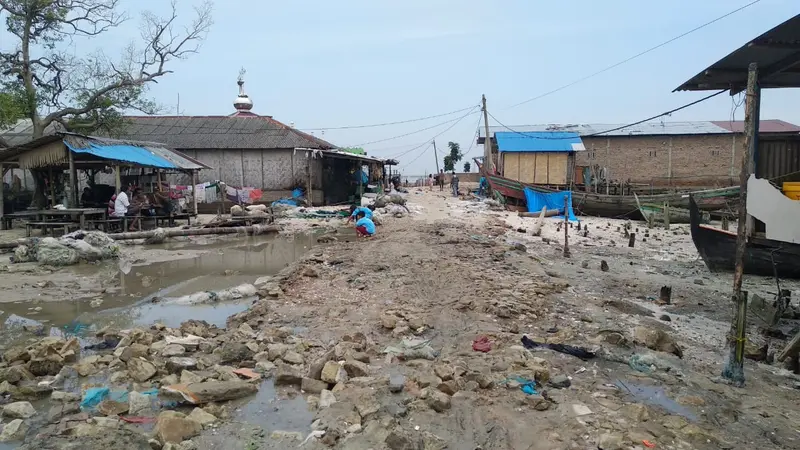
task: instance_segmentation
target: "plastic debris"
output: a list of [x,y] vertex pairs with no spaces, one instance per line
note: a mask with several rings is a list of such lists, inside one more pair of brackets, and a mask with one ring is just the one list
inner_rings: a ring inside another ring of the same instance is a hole
[[396,347],[391,346],[386,348],[383,353],[391,354],[399,358],[407,360],[416,359],[426,359],[431,360],[435,359],[438,354],[429,344],[431,340],[415,339],[405,339]]
[[243,284],[235,287],[218,291],[203,291],[192,294],[174,298],[164,298],[162,301],[163,304],[188,305],[211,303],[234,300],[255,296],[257,292],[256,286],[249,284]]
[[525,348],[530,350],[539,347],[548,348],[555,351],[571,355],[583,360],[593,359],[596,355],[595,353],[584,348],[563,344],[552,344],[535,342],[526,336],[521,337],[522,344]]
[[261,378],[261,375],[251,369],[247,368],[240,368],[232,371],[233,373],[249,380],[257,380]]
[[506,384],[510,381],[514,381],[520,384],[520,389],[526,394],[529,395],[534,395],[538,394],[536,388],[536,384],[535,380],[533,380],[521,377],[512,377],[506,379],[504,383]]
[[651,441],[646,440],[642,440],[643,445],[648,448],[655,448],[656,446],[656,444],[651,442]]
[[492,348],[492,344],[488,337],[484,335],[476,337],[472,344],[473,351],[485,352],[483,353],[489,352]]
[[108,398],[110,391],[110,389],[106,387],[101,387],[99,388],[89,388],[85,393],[81,402],[80,406],[82,410],[89,409],[93,409],[100,403]]

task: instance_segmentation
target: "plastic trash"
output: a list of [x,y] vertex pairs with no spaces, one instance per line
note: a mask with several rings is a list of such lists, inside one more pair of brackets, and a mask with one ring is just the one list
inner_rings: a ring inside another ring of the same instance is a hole
[[397,347],[391,346],[386,348],[383,353],[391,354],[399,358],[407,360],[416,359],[426,359],[431,360],[435,359],[438,354],[429,344],[431,340],[415,339],[404,339]]
[[533,380],[521,377],[511,377],[506,379],[504,383],[506,384],[510,381],[514,381],[520,384],[520,388],[525,394],[530,395],[535,395],[539,393],[536,390],[536,384],[535,380]]
[[80,406],[82,410],[89,409],[93,409],[100,403],[109,397],[110,389],[106,387],[101,387],[99,388],[89,388],[85,393],[81,402]]
[[530,350],[539,347],[548,348],[557,352],[568,354],[584,360],[592,359],[596,356],[595,352],[590,351],[584,348],[580,347],[563,344],[552,344],[536,342],[524,335],[520,340],[525,348]]
[[485,353],[490,351],[492,348],[492,344],[488,337],[483,335],[476,337],[472,344],[473,351],[483,352]]

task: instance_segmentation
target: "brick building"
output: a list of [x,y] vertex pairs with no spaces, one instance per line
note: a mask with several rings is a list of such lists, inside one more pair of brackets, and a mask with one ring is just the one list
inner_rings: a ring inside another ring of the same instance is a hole
[[[512,126],[513,130],[524,133],[547,131],[574,132],[580,135],[586,151],[574,153],[573,168],[574,180],[578,185],[589,179],[593,183],[603,183],[607,180],[654,186],[684,186],[701,187],[724,186],[738,183],[744,139],[742,121],[703,121],[699,122],[650,122],[594,136],[603,131],[617,128],[622,125],[606,124],[546,125]],[[781,160],[783,167],[787,160],[795,160],[796,171],[800,171],[800,127],[780,120],[763,120],[760,125],[759,164],[769,165],[771,161]],[[509,132],[506,127],[490,127],[490,134]],[[478,143],[484,143],[481,136]]]

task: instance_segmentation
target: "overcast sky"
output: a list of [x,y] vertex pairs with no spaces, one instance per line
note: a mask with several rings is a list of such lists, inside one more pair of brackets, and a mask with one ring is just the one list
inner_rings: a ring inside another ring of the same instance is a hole
[[[233,112],[238,70],[246,67],[246,90],[255,104],[253,111],[302,128],[349,126],[413,119],[477,105],[485,92],[491,112],[506,125],[585,122],[620,123],[638,120],[698,99],[708,93],[671,93],[676,86],[754,37],[800,12],[797,0],[767,0],[635,60],[565,90],[515,108],[509,106],[585,76],[667,40],[745,4],[751,0],[673,0],[668,2],[567,0],[555,2],[496,0],[406,0],[399,2],[364,0],[273,2],[217,0],[214,13],[214,26],[200,53],[170,66],[176,72],[160,80],[150,92],[157,100],[174,108],[179,93],[181,112],[186,115],[225,115]],[[122,0],[122,6],[132,14],[132,20],[105,38],[76,42],[76,53],[87,52],[101,46],[110,54],[138,35],[138,15],[143,9],[166,15],[168,2],[161,0]],[[324,138],[339,146],[352,146],[393,137],[433,126],[458,115],[407,124],[366,129],[325,131]],[[796,90],[764,92],[762,119],[780,119],[800,124],[800,93]],[[390,158],[429,141],[451,124],[447,124],[408,136],[364,146],[370,155]],[[726,94],[681,112],[666,120],[729,120],[733,99]],[[475,112],[436,139],[441,153],[451,139],[468,150],[480,116]],[[424,146],[399,157],[405,175],[422,174],[435,168],[432,148],[423,153]],[[179,7],[187,20],[197,0],[179,0]],[[469,157],[481,155],[482,148],[474,144]],[[743,118],[743,108],[738,108],[736,119]]]

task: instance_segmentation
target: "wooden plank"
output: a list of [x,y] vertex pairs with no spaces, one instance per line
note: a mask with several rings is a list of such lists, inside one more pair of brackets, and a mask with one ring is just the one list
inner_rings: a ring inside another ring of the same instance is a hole
[[784,361],[788,357],[793,357],[797,356],[800,351],[800,332],[798,332],[787,344],[786,346],[777,357],[777,360],[780,362]]

